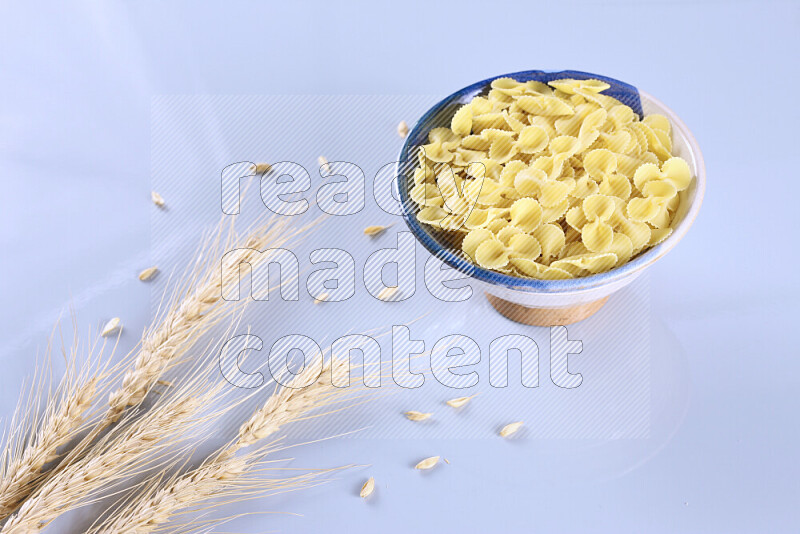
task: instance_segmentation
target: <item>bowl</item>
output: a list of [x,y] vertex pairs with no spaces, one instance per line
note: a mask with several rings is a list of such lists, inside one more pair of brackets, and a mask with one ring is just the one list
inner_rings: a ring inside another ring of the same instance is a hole
[[[457,91],[431,107],[416,123],[410,131],[400,152],[397,167],[397,187],[405,222],[413,234],[427,250],[451,267],[470,276],[479,289],[483,290],[495,309],[510,319],[527,324],[542,326],[566,325],[585,319],[598,311],[612,294],[634,281],[644,270],[666,254],[685,236],[696,217],[701,206],[705,189],[705,168],[702,154],[691,131],[677,115],[657,99],[629,84],[605,76],[577,71],[545,71],[537,70],[504,74],[475,83]],[[434,127],[448,126],[455,111],[476,96],[487,94],[491,81],[505,76],[522,82],[533,80],[544,82],[565,78],[602,80],[612,86],[604,93],[631,107],[639,116],[656,113],[666,116],[672,124],[673,154],[687,160],[694,177],[689,188],[683,191],[680,206],[674,217],[672,234],[665,240],[641,253],[622,265],[604,273],[566,280],[542,280],[517,277],[485,269],[474,264],[449,240],[447,234],[419,222],[416,217],[419,208],[409,197],[418,146],[427,143],[427,132]]]

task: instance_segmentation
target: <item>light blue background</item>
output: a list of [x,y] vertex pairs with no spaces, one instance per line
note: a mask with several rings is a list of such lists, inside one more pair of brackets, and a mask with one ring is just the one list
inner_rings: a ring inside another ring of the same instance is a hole
[[[296,451],[300,465],[326,466],[352,462],[373,465],[317,489],[269,501],[265,507],[305,514],[254,518],[237,530],[432,532],[788,532],[797,530],[800,491],[798,451],[798,349],[792,334],[798,321],[796,141],[800,9],[797,2],[684,2],[433,3],[356,4],[227,2],[214,3],[3,3],[0,7],[0,174],[4,185],[0,213],[2,317],[0,324],[0,406],[6,415],[15,402],[20,385],[59,312],[73,303],[82,327],[95,326],[108,317],[122,315],[131,333],[145,327],[151,296],[131,277],[148,262],[150,242],[150,100],[155,94],[446,94],[487,76],[531,68],[584,70],[613,76],[649,91],[677,112],[694,132],[705,155],[709,182],[705,204],[695,225],[681,244],[650,270],[654,392],[661,375],[675,400],[670,416],[654,416],[651,443],[526,440],[511,444],[490,440],[340,440]],[[435,450],[452,462],[423,479],[408,466]],[[353,496],[368,473],[379,481],[378,499],[368,504]]]

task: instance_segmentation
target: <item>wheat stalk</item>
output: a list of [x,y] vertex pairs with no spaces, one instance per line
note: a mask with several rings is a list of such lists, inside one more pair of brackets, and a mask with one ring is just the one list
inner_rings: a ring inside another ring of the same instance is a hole
[[113,430],[102,437],[82,456],[63,469],[51,474],[31,495],[10,518],[0,532],[4,534],[28,534],[41,531],[61,514],[94,502],[123,481],[171,457],[176,446],[197,438],[201,426],[230,408],[226,406],[208,414],[203,414],[211,402],[219,396],[222,386],[210,382],[208,378],[216,369],[213,361],[209,361],[172,391],[159,397],[153,406],[141,414],[128,413]]
[[[240,282],[238,270],[221,268],[222,254],[234,248],[242,249],[237,257],[231,257],[229,266],[247,261],[254,270],[263,258],[255,251],[280,246],[304,232],[312,225],[290,229],[284,220],[263,220],[241,239],[231,226],[221,223],[215,235],[205,240],[182,282],[173,293],[164,313],[158,313],[152,327],[146,330],[138,348],[113,369],[93,369],[89,363],[74,365],[82,371],[65,375],[60,395],[51,400],[42,421],[34,421],[28,410],[24,423],[18,420],[12,422],[12,428],[38,428],[33,438],[19,439],[23,432],[18,432],[6,441],[0,473],[0,520],[6,518],[47,478],[57,475],[60,470],[81,458],[104,431],[121,418],[127,409],[140,405],[165,372],[178,363],[202,335],[215,325],[240,313],[248,302],[246,298],[234,303],[221,302],[223,288]],[[112,377],[126,368],[120,386],[110,393],[106,413],[85,414],[99,395],[107,390]],[[49,472],[42,471],[47,463],[57,458],[57,450],[88,429],[92,430]],[[41,384],[31,389],[28,404],[36,404],[36,394],[41,395]],[[72,361],[76,362],[77,350]]]
[[94,359],[97,345],[89,346],[87,359],[82,364],[77,361],[81,349],[76,332],[69,354],[64,351],[66,369],[56,389],[52,391],[41,371],[51,369],[50,358],[51,336],[46,363],[37,367],[38,378],[34,377],[11,425],[11,435],[5,440],[0,467],[0,520],[7,518],[42,480],[46,476],[45,465],[60,459],[60,449],[72,442],[86,429],[87,422],[97,415],[98,408],[92,404],[95,398],[102,389],[104,382],[114,371],[109,367],[110,357]]
[[285,489],[300,486],[306,479],[302,477],[275,480],[263,477],[249,478],[270,450],[271,442],[252,453],[236,455],[239,450],[261,444],[269,437],[277,433],[284,425],[325,414],[315,413],[321,408],[341,401],[349,392],[332,384],[334,373],[344,370],[346,360],[329,359],[325,362],[316,361],[307,367],[287,384],[276,392],[241,426],[234,440],[211,456],[200,466],[174,478],[161,486],[155,481],[131,502],[121,504],[102,525],[91,530],[91,534],[114,534],[122,532],[140,534],[160,532],[176,515],[194,510],[204,502],[222,497],[242,499],[245,494],[265,495],[277,487]]

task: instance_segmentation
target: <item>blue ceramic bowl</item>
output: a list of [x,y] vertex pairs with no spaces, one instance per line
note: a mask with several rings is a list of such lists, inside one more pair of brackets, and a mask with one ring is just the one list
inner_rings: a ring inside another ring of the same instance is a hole
[[[398,181],[397,185],[406,224],[424,247],[450,266],[469,275],[482,284],[485,291],[504,300],[535,308],[562,308],[590,302],[603,298],[632,281],[648,266],[664,255],[685,235],[697,214],[702,201],[705,185],[705,170],[701,153],[693,136],[684,123],[670,110],[654,98],[631,85],[605,76],[577,71],[541,71],[537,70],[504,74],[475,83],[457,91],[434,105],[418,120],[409,133],[399,155],[397,171]],[[413,175],[418,147],[427,143],[428,132],[435,127],[449,126],[452,117],[459,107],[479,95],[487,94],[494,79],[508,77],[523,82],[533,80],[544,82],[565,78],[602,80],[612,86],[604,93],[631,107],[640,117],[644,114],[659,113],[669,118],[673,128],[673,153],[687,160],[694,175],[692,185],[684,192],[673,233],[664,241],[633,258],[625,264],[607,272],[586,277],[564,280],[541,280],[517,277],[484,269],[474,264],[447,239],[447,235],[419,222],[416,217],[420,209],[409,197],[409,190],[413,185]]]

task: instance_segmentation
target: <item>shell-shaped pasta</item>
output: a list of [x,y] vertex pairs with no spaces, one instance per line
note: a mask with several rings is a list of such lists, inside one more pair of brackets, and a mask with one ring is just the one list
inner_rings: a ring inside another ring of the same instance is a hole
[[643,187],[642,192],[646,197],[652,198],[660,204],[666,203],[677,194],[677,189],[673,182],[666,179],[654,179],[646,182]]
[[599,181],[609,174],[613,172],[617,169],[617,155],[606,149],[596,149],[587,153],[584,158],[583,163],[586,172],[594,179]]
[[665,178],[673,183],[678,191],[682,191],[688,187],[692,178],[691,171],[687,162],[679,157],[672,157],[663,163],[661,170]]
[[540,226],[533,231],[533,235],[540,243],[542,250],[541,254],[545,260],[549,258],[557,256],[565,246],[565,235],[561,227],[555,224],[548,223]]
[[671,132],[671,125],[668,119],[664,116],[660,114],[652,114],[645,117],[642,121],[653,129],[662,131],[668,134]]
[[510,210],[510,223],[519,228],[526,233],[530,233],[539,227],[542,221],[542,209],[538,201],[532,198],[523,198],[514,202]]
[[493,110],[493,106],[491,102],[486,98],[482,97],[474,97],[469,105],[472,107],[473,116],[485,114],[490,112]]
[[593,274],[604,272],[612,268],[617,264],[618,258],[614,253],[608,252],[603,253],[591,253],[569,257],[553,262],[550,267],[558,268],[569,271],[571,266]]
[[519,97],[516,102],[519,108],[530,114],[544,116],[552,116],[573,115],[574,111],[573,107],[558,98],[550,96],[532,96],[527,95]]
[[627,131],[623,130],[619,130],[612,133],[601,132],[599,135],[601,148],[605,148],[616,153],[622,153],[627,152],[629,147],[633,141],[631,134]]
[[547,179],[547,175],[544,170],[528,167],[516,173],[514,180],[514,187],[521,195],[530,196],[539,195],[542,185]]
[[558,135],[556,130],[554,126],[554,117],[548,117],[532,115],[528,115],[528,121],[530,125],[540,127],[546,131],[548,135],[548,138],[553,138]]
[[631,107],[621,104],[610,107],[607,119],[611,125],[611,130],[619,130],[625,127],[636,119],[636,116]]
[[563,79],[549,82],[549,85],[567,94],[575,94],[579,88],[589,92],[595,93],[599,93],[610,88],[610,85],[599,80],[593,79],[580,80],[572,79]]
[[613,227],[600,220],[595,220],[584,225],[581,230],[582,240],[588,250],[595,252],[606,252],[610,250],[613,239]]
[[550,223],[558,221],[565,215],[570,206],[570,198],[564,198],[561,203],[551,207],[544,207],[542,211],[542,223]]
[[611,217],[615,210],[616,205],[612,197],[600,194],[596,194],[590,196],[583,200],[582,205],[583,212],[587,221],[591,222],[598,221],[606,221]]
[[506,77],[502,78],[498,78],[492,81],[490,85],[492,89],[507,95],[514,95],[514,96],[522,94],[526,87],[525,85],[511,78]]
[[414,186],[409,192],[409,196],[413,201],[422,206],[442,206],[443,202],[439,189],[436,185],[427,183],[421,183]]
[[646,163],[639,166],[635,171],[633,178],[633,183],[639,191],[642,191],[645,184],[650,181],[659,179],[663,176],[657,165],[650,163]]
[[516,187],[514,186],[516,176],[522,171],[528,167],[523,161],[513,160],[507,163],[503,168],[500,175],[499,180],[502,185],[509,187]]
[[518,116],[522,116],[524,119],[524,114],[520,113],[514,113],[512,114],[505,110],[502,113],[507,124],[510,129],[514,132],[519,132],[527,126],[527,122],[522,122]]
[[571,191],[570,195],[574,197],[582,199],[599,192],[599,185],[587,174],[585,174],[576,180],[575,188]]
[[516,149],[513,144],[514,142],[510,135],[505,137],[498,137],[493,141],[489,151],[489,158],[501,164],[508,162],[516,153]]
[[439,163],[445,163],[450,161],[454,158],[454,154],[444,148],[441,142],[434,142],[420,147],[420,149],[428,160]]
[[597,140],[600,134],[600,128],[606,120],[607,112],[605,109],[600,108],[588,114],[582,123],[579,131],[578,138],[582,147],[588,147]]
[[540,186],[539,202],[542,206],[548,208],[558,206],[565,200],[569,192],[568,186],[563,182],[556,180],[547,180]]
[[480,135],[467,135],[462,139],[461,143],[461,147],[465,149],[482,151],[486,151],[490,148],[491,142],[487,139]]
[[472,131],[477,134],[481,132],[485,129],[506,129],[508,126],[501,112],[491,112],[480,115],[473,115],[472,124]]
[[628,178],[619,174],[610,174],[605,177],[599,186],[599,192],[604,195],[615,197],[626,200],[630,197],[632,190],[631,184]]
[[493,238],[479,244],[475,252],[474,258],[476,263],[482,267],[490,269],[496,269],[504,267],[508,265],[509,257],[505,247],[501,242]]
[[417,215],[418,221],[425,224],[434,225],[439,225],[449,213],[443,209],[444,208],[433,206],[422,208]]
[[561,269],[550,267],[525,258],[511,258],[510,263],[522,274],[533,278],[545,280],[556,280],[573,278],[573,275],[568,272]]
[[478,161],[473,162],[466,168],[465,173],[469,176],[476,179],[482,179],[486,178],[494,180],[498,180],[502,171],[502,165],[490,158],[484,158]]
[[519,257],[534,260],[540,256],[541,252],[541,246],[537,239],[528,234],[523,233],[519,233],[511,236],[508,240],[507,244],[509,257],[514,258]]
[[545,83],[534,80],[531,80],[524,83],[524,93],[534,95],[543,95],[548,96],[552,95],[552,89]]
[[494,239],[494,235],[490,230],[483,228],[473,230],[466,234],[462,242],[462,249],[468,256],[474,260],[476,251],[480,244],[488,240]]
[[660,206],[657,202],[649,198],[633,198],[628,201],[626,209],[627,215],[630,220],[636,222],[646,222],[651,220],[658,215]]
[[452,163],[457,166],[465,167],[474,162],[479,161],[482,159],[487,158],[488,154],[487,152],[479,150],[468,150],[460,147],[456,149],[454,159]]
[[574,206],[568,210],[565,216],[566,221],[569,226],[578,231],[580,231],[584,225],[588,222],[586,217],[581,206]]
[[651,226],[657,229],[661,229],[669,227],[671,222],[671,216],[665,204],[660,204],[659,206],[658,213],[651,219],[648,222]]
[[493,104],[493,110],[505,109],[510,106],[513,101],[513,97],[507,94],[500,90],[493,89],[488,93],[487,97]]
[[614,232],[613,237],[612,244],[609,250],[617,256],[617,265],[621,265],[627,262],[632,257],[633,251],[633,242],[626,234],[619,232]]
[[642,223],[629,221],[624,221],[620,225],[620,231],[631,239],[634,251],[636,253],[648,244],[651,238],[651,229],[646,223]]
[[649,242],[648,241],[649,246],[653,246],[662,242],[673,232],[672,228],[662,228],[660,229],[655,229],[651,231],[651,236]]
[[549,146],[550,139],[546,130],[540,126],[531,125],[525,127],[519,132],[519,136],[516,145],[517,151],[527,154],[535,154],[543,151]]

